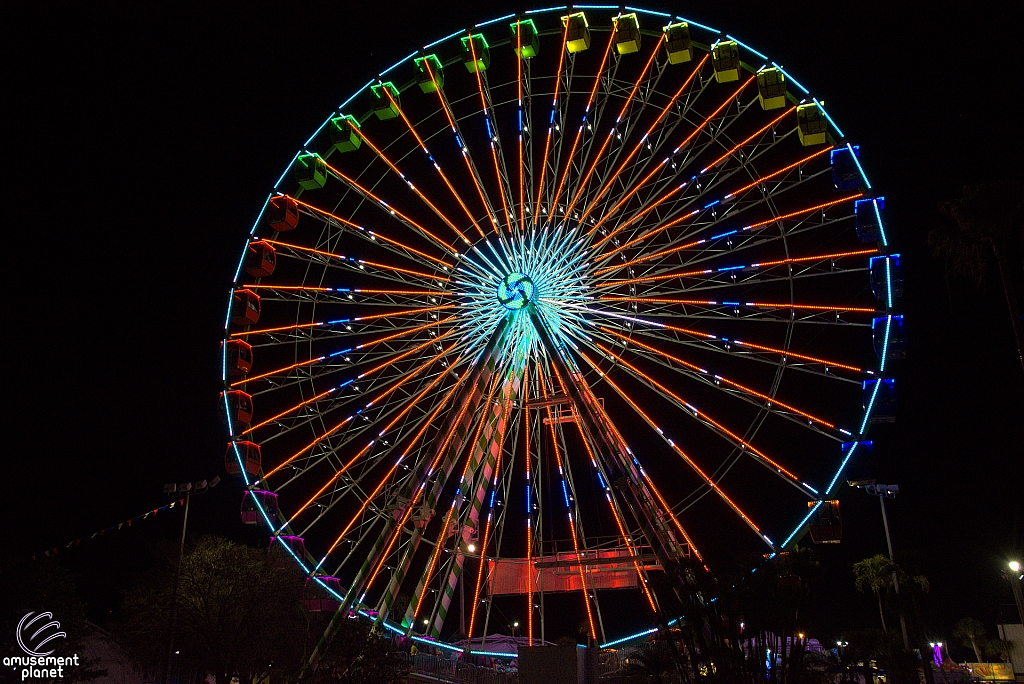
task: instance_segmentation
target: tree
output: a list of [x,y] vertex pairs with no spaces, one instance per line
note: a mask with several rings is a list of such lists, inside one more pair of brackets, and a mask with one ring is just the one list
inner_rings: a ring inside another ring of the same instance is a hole
[[1016,180],[964,186],[961,198],[941,203],[939,208],[948,220],[946,224],[931,231],[928,240],[934,254],[945,260],[947,277],[951,275],[967,276],[973,279],[978,287],[984,278],[993,259],[997,265],[1021,364],[1024,368],[1024,322],[1021,317],[1022,308],[1018,293],[1024,274],[1024,182]]
[[[303,658],[303,638],[307,625],[301,604],[302,580],[289,564],[278,564],[265,551],[233,543],[221,538],[203,537],[182,561],[178,586],[178,612],[175,642],[178,668],[187,667],[203,675],[212,673],[220,684],[226,684],[234,674],[244,682],[252,682],[265,677],[271,672],[296,672]],[[167,658],[172,567],[133,590],[125,599],[126,618],[118,634],[142,668],[157,671]]]
[[893,563],[888,557],[880,554],[860,561],[853,565],[853,571],[855,578],[855,585],[858,591],[863,592],[869,591],[875,595],[878,601],[879,613],[883,631],[888,632],[883,607],[883,596],[893,585]]
[[408,668],[388,638],[378,631],[373,630],[369,622],[361,619],[349,619],[342,622],[312,677],[312,684],[399,684],[404,681]]
[[974,651],[977,662],[984,662],[982,651],[982,646],[987,639],[987,631],[983,623],[976,619],[971,617],[966,617],[959,620],[954,627],[952,634],[954,638],[958,639],[963,645],[972,647]]
[[895,588],[895,578],[898,578],[901,587],[911,591],[914,587],[921,591],[927,592],[930,587],[928,580],[922,575],[911,575],[884,555],[878,554],[872,557],[859,561],[853,565],[853,571],[855,578],[855,585],[858,591],[865,592],[869,591],[875,595],[878,601],[880,617],[883,631],[888,631],[885,619],[883,599],[889,592]]

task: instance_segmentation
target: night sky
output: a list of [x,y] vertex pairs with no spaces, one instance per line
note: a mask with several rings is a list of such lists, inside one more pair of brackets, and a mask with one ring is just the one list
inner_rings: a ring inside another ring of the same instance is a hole
[[[32,555],[164,505],[163,484],[222,475],[225,435],[215,413],[220,374],[218,347],[230,281],[246,235],[269,189],[297,149],[332,110],[371,77],[418,47],[466,26],[526,7],[500,2],[404,3],[380,0],[370,3],[233,5],[215,10],[180,3],[162,10],[126,3],[17,16],[5,7],[4,159],[6,163],[4,352],[7,555]],[[909,356],[895,368],[899,394],[898,422],[876,432],[883,481],[900,484],[901,493],[889,508],[897,553],[931,580],[931,594],[921,603],[936,639],[947,639],[952,622],[968,614],[994,625],[996,607],[1013,599],[999,568],[1024,550],[1024,382],[996,272],[981,283],[947,277],[927,246],[927,232],[939,222],[938,201],[956,197],[963,183],[1021,176],[1024,151],[1019,125],[1021,13],[975,3],[923,10],[858,3],[720,3],[646,4],[716,26],[770,55],[828,104],[885,200],[892,240],[903,256]],[[850,563],[886,549],[877,501],[859,492],[842,491],[846,535],[839,547],[819,548],[832,591],[815,613],[823,637],[842,627],[871,626],[878,615],[872,600],[853,591]],[[128,562],[145,535],[172,538],[179,517],[175,511],[65,553],[92,589],[113,581],[95,569]],[[241,486],[232,480],[194,501],[190,530],[254,539],[237,520]]]

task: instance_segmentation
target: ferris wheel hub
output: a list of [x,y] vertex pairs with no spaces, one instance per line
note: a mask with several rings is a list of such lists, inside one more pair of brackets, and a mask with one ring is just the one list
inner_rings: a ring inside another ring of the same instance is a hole
[[505,276],[499,284],[497,290],[497,297],[500,304],[510,310],[520,310],[528,306],[534,298],[536,288],[532,280],[524,274],[514,272]]

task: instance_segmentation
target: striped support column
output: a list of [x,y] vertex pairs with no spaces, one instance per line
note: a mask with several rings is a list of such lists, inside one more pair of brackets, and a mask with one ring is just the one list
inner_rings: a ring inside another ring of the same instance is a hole
[[[476,470],[483,459],[483,467],[476,478],[475,492],[468,515],[471,524],[462,527],[462,544],[456,551],[456,558],[445,583],[440,605],[431,628],[431,636],[436,638],[440,636],[441,630],[462,572],[465,558],[461,550],[469,540],[470,529],[479,529],[479,520],[484,500],[490,487],[498,457],[502,448],[506,424],[505,407],[519,396],[522,376],[521,368],[513,373],[511,379],[503,388],[499,400],[492,403],[490,414],[474,448],[472,470]],[[473,477],[467,473],[467,483],[473,481]],[[480,549],[481,557],[485,555],[485,549]]]
[[[480,400],[483,396],[483,391],[490,379],[491,370],[483,373],[479,379],[477,388],[469,390],[473,395],[473,400],[454,429],[455,433],[453,439],[449,442],[447,455],[438,470],[438,475],[423,501],[424,508],[432,516],[444,485],[448,481],[455,466],[461,445],[465,443],[466,437],[472,424],[472,419],[479,407]],[[387,616],[401,587],[429,520],[429,518],[421,524],[416,524],[402,560],[392,577],[381,600],[381,607],[376,622],[382,622]],[[403,620],[403,626],[408,628],[407,620]],[[419,595],[417,591],[413,598],[414,602]]]
[[[484,368],[477,382],[474,394],[478,398],[472,410],[465,413],[462,420],[457,426],[455,435],[451,442],[452,446],[443,468],[443,473],[439,474],[428,497],[429,506],[433,509],[446,483],[450,478],[462,446],[467,443],[476,412],[479,407],[479,399],[483,394],[486,387],[493,377],[499,360],[499,355],[492,353],[483,361]],[[428,567],[418,581],[411,600],[402,621],[402,627],[411,632],[415,617],[416,605],[420,602],[420,598],[429,582]],[[394,588],[388,600],[392,604],[404,577],[404,573],[409,567],[405,566],[401,577],[396,576],[397,581]],[[417,546],[422,538],[422,532],[413,536]],[[443,531],[439,544],[445,543],[445,531]],[[466,491],[465,483],[462,483],[461,491]],[[411,553],[415,553],[415,547],[411,547]]]
[[[320,640],[312,652],[309,659],[300,674],[300,680],[308,677],[311,672],[315,672],[322,656],[337,630],[341,620],[346,619],[353,606],[357,605],[373,567],[377,565],[387,541],[395,531],[401,515],[388,520],[384,528],[349,588]],[[462,395],[462,405],[475,399],[479,403],[479,395],[476,391],[481,374],[487,369],[493,374],[494,360],[508,334],[509,326],[507,320],[497,327],[481,352],[467,379],[467,389]],[[420,461],[409,480],[409,488],[403,492],[407,501],[411,501],[419,484],[425,480],[427,466],[437,457],[436,453]],[[461,408],[457,410],[452,409],[441,430],[449,431],[460,414]]]

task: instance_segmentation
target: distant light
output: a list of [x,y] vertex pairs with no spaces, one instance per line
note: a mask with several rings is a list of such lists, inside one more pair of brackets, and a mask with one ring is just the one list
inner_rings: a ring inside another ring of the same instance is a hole
[[805,635],[803,634],[805,633],[799,633],[798,636],[801,639],[803,639]]
[[429,619],[424,619],[423,622],[424,625],[429,625]]
[[513,627],[519,628],[519,623],[520,622],[516,621],[513,623]]
[[467,550],[469,553],[473,553],[477,550],[476,549],[475,545],[471,543],[467,546]]
[[1021,567],[1020,563],[1017,561],[1010,561],[1008,565],[1009,565],[1009,568],[1015,572],[1019,572]]

